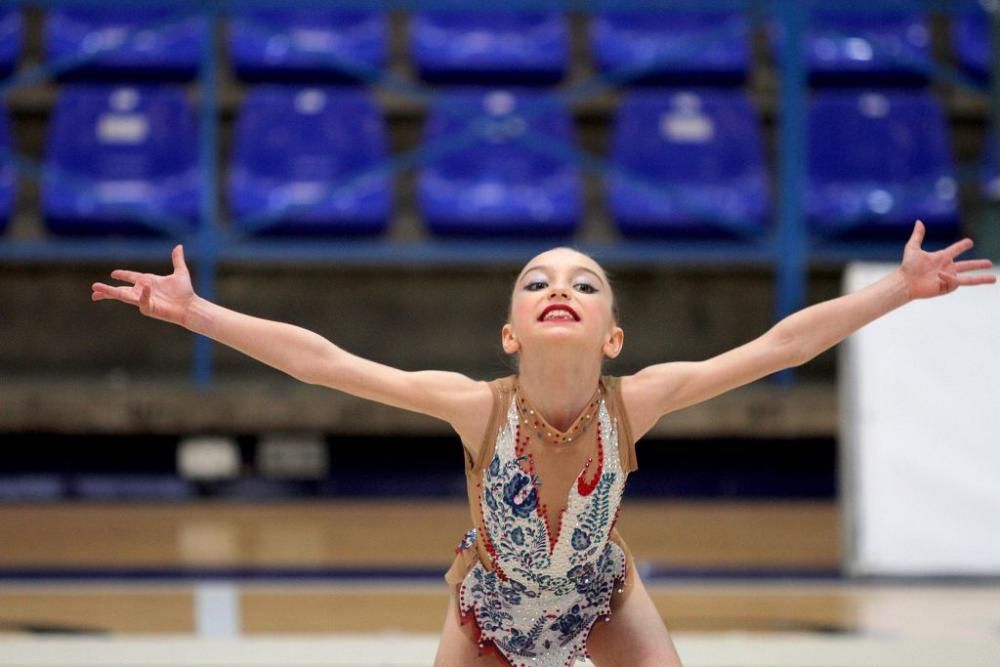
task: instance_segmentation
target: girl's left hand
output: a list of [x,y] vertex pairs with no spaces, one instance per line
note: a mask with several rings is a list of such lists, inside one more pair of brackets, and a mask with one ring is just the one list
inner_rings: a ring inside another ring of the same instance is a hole
[[988,259],[955,261],[956,257],[972,248],[974,244],[971,239],[965,238],[939,251],[930,253],[920,249],[926,232],[924,222],[917,220],[910,239],[905,246],[903,258],[900,269],[907,282],[909,296],[913,299],[929,298],[950,293],[962,286],[992,284],[997,282],[996,276],[991,274],[967,275],[962,274],[970,271],[992,268],[992,262]]

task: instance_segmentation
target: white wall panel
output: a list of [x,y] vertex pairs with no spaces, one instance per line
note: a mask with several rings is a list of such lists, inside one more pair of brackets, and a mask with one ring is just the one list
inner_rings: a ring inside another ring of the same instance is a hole
[[[1000,285],[964,288],[944,297],[913,302],[864,328],[841,345],[840,363],[841,454],[847,567],[852,573],[894,575],[1000,574]],[[844,292],[853,292],[879,279],[896,267],[887,265],[853,264],[845,271]]]

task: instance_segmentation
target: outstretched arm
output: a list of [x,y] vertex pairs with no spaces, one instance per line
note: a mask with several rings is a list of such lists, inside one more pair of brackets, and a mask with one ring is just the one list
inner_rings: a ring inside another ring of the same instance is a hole
[[116,269],[111,276],[130,285],[116,286],[99,283],[92,284],[92,301],[112,299],[136,306],[142,314],[179,325],[217,341],[307,383],[326,386],[364,398],[443,419],[451,424],[468,445],[477,445],[490,413],[492,393],[486,383],[476,381],[457,373],[434,371],[407,372],[368,360],[347,352],[320,335],[298,326],[254,317],[225,308],[199,297],[193,290],[182,247],[178,244],[172,252],[173,274],[165,276]]
[[861,290],[808,307],[785,318],[760,337],[746,344],[702,362],[674,362],[654,365],[622,380],[622,389],[635,437],[645,433],[665,414],[706,400],[780,370],[805,363],[872,321],[913,300],[949,294],[962,286],[990,284],[997,282],[992,274],[963,275],[970,271],[990,268],[992,264],[989,259],[956,261],[956,257],[973,247],[972,239],[963,239],[940,251],[929,253],[921,249],[925,231],[924,223],[917,221],[913,232],[905,247],[901,265],[885,278]]

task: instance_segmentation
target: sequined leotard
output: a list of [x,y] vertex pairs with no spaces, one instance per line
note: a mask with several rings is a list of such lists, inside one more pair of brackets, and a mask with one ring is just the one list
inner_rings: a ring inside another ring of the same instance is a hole
[[561,432],[547,424],[518,392],[516,376],[494,381],[494,412],[483,446],[467,462],[467,480],[474,525],[459,545],[457,558],[446,578],[455,590],[462,622],[473,622],[481,649],[493,649],[509,666],[566,666],[587,656],[587,639],[594,623],[608,619],[630,591],[632,564],[627,548],[614,529],[627,473],[635,469],[635,452],[616,377],[603,377],[591,403],[567,431]]

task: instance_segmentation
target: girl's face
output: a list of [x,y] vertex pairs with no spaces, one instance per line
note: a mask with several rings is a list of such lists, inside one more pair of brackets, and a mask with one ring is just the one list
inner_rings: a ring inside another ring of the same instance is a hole
[[613,295],[607,278],[602,268],[592,259],[576,251],[566,248],[557,248],[541,254],[529,262],[518,278],[512,296],[510,320],[503,328],[502,337],[504,349],[509,354],[523,352],[525,348],[537,349],[551,343],[558,343],[562,346],[570,345],[582,351],[590,351],[613,358],[620,352],[623,334],[613,319]]

